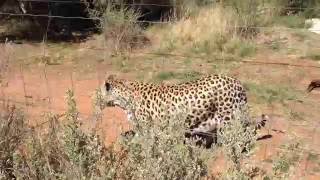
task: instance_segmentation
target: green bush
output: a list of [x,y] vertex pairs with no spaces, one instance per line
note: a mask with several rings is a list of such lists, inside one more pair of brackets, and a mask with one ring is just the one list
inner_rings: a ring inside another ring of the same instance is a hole
[[113,151],[107,151],[101,143],[98,137],[94,134],[88,134],[83,132],[80,127],[78,114],[74,97],[72,91],[68,91],[67,94],[68,110],[65,115],[64,124],[57,123],[58,119],[57,116],[50,115],[48,118],[50,124],[48,133],[41,134],[36,131],[30,132],[29,136],[24,137],[25,153],[17,151],[14,154],[14,176],[19,179],[86,179],[103,177],[113,170],[115,161],[113,161],[114,157]]
[[130,7],[125,7],[124,5],[120,5],[108,3],[110,1],[96,1],[95,5],[93,9],[89,9],[89,13],[91,17],[95,18],[99,18],[98,25],[102,33],[104,34],[105,40],[111,42],[106,45],[110,45],[115,53],[126,51],[143,44],[147,39],[143,34],[142,26],[138,25],[138,20],[140,16],[139,12],[135,10]]
[[281,25],[285,25],[286,27],[293,28],[305,28],[306,26],[305,20],[307,20],[302,16],[296,15],[293,15],[289,16],[280,16],[274,19],[275,23],[277,23]]
[[[66,100],[69,108],[63,116],[58,115],[48,114],[46,118],[49,126],[48,131],[44,132],[39,129],[30,129],[25,126],[23,116],[15,110],[10,111],[6,114],[1,114],[0,129],[1,144],[0,149],[0,178],[9,179],[15,178],[20,179],[142,179],[178,179],[182,177],[185,179],[199,179],[206,176],[208,156],[209,152],[188,142],[184,143],[184,135],[185,127],[182,120],[184,116],[180,114],[175,117],[165,118],[159,121],[140,122],[138,126],[135,126],[136,136],[122,139],[111,146],[107,148],[101,144],[100,138],[94,133],[86,133],[82,130],[76,105],[73,92],[68,90]],[[97,108],[101,106],[98,96],[95,100]],[[63,122],[57,121],[63,117]]]
[[241,163],[243,159],[251,153],[256,141],[257,135],[256,137],[256,132],[255,128],[252,124],[247,109],[243,109],[243,111],[239,111],[234,113],[234,117],[229,123],[224,125],[221,129],[218,134],[218,143],[222,145],[223,151],[226,157],[231,163],[231,167],[222,175],[222,179],[250,179],[246,170]]
[[14,171],[13,173],[14,163],[14,158],[13,153],[14,155],[15,151],[19,149],[23,141],[24,136],[26,132],[26,128],[24,116],[23,116],[21,111],[13,106],[14,107],[9,107],[4,110],[5,111],[0,111],[0,179],[4,178],[5,179],[10,179],[14,177]]
[[150,180],[180,179],[180,178],[192,180],[195,179],[200,179],[207,175],[207,163],[209,159],[209,151],[208,151],[196,146],[193,141],[187,141],[185,144],[185,131],[187,126],[184,123],[184,115],[179,113],[174,117],[167,117],[160,120],[154,120],[146,122],[144,121],[138,121],[139,125],[135,129],[136,135],[128,139],[124,139],[122,143],[125,149],[128,153],[127,161],[125,163],[128,169],[125,174],[124,179],[152,179]]
[[242,1],[234,0],[224,0],[222,1],[221,1],[224,6],[228,6],[232,8],[235,12],[238,19],[238,33],[240,33],[240,35],[246,36],[250,36],[255,35],[258,31],[258,29],[254,27],[264,26],[267,22],[269,20],[265,18],[267,14],[261,13],[261,12],[260,8],[263,7],[263,1],[259,0],[240,0]]

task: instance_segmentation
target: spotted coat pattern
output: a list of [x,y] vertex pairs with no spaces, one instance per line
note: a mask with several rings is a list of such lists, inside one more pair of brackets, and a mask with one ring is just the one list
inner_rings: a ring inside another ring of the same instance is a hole
[[[232,117],[233,113],[243,107],[247,102],[246,91],[239,81],[231,77],[223,75],[208,75],[191,82],[172,85],[145,83],[120,79],[118,79],[114,76],[110,75],[101,87],[102,94],[107,105],[118,106],[124,109],[127,113],[129,120],[136,120],[157,119],[162,118],[167,114],[175,114],[181,106],[186,107],[186,120],[190,125],[191,132],[212,132],[222,123],[228,122]],[[167,110],[163,113],[163,109]]]

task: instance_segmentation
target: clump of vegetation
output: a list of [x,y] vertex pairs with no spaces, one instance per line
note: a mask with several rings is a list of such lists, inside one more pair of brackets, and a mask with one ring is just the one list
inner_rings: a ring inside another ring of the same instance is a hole
[[130,50],[135,47],[139,47],[139,45],[143,45],[148,39],[144,36],[142,27],[138,24],[138,20],[141,15],[136,11],[130,7],[126,7],[120,4],[121,5],[106,2],[96,1],[94,9],[89,9],[90,16],[95,18],[99,18],[98,25],[103,34],[104,34],[105,40],[109,42],[107,45],[111,45],[112,49],[113,49],[114,53],[119,53],[124,52]]
[[280,11],[282,15],[291,15],[293,14],[298,15],[296,14],[301,15],[307,18],[310,18],[319,17],[319,9],[313,7],[319,7],[320,3],[318,0],[283,0],[276,3],[281,8]]
[[26,18],[16,17],[17,18],[7,19],[5,28],[6,26],[5,32],[8,37],[12,37],[16,38],[11,40],[15,40],[23,38],[40,38],[40,33],[42,36],[43,32],[43,29],[37,24]]
[[190,0],[186,1],[180,0],[176,0],[176,5],[178,6],[177,13],[176,15],[178,16],[177,19],[188,17],[191,17],[197,15],[201,9],[208,6],[212,6],[215,5],[216,1],[217,0]]
[[320,61],[320,53],[316,51],[311,51],[313,52],[308,52],[306,56],[306,58],[309,58],[316,61]]
[[[222,18],[222,14],[223,10],[220,8],[213,9],[209,8],[211,9],[201,11],[197,16],[181,20],[177,23],[172,25],[171,31],[168,32],[172,35],[170,36],[165,35],[168,39],[164,42],[169,44],[165,45],[169,47],[174,46],[173,50],[179,47],[190,46],[184,48],[190,49],[190,48],[194,51],[202,52],[205,53],[211,50],[218,51],[222,51],[223,45],[226,41],[225,37],[228,35],[228,25],[232,24],[231,19],[229,16]],[[208,28],[210,27],[218,27],[216,28]],[[209,32],[202,32],[206,30]],[[197,28],[201,28],[202,30],[198,29]]]
[[[47,119],[49,126],[48,131],[42,133],[36,129],[30,129],[25,125],[23,116],[14,109],[10,110],[8,114],[1,114],[0,127],[1,146],[0,149],[0,176],[6,179],[97,179],[134,179],[138,178],[149,179],[176,179],[182,177],[189,179],[198,179],[207,175],[207,165],[206,163],[209,159],[208,151],[196,146],[191,142],[184,143],[184,135],[185,127],[182,120],[179,120],[184,116],[180,114],[175,117],[165,118],[160,121],[139,122],[139,126],[135,127],[136,135],[130,138],[124,138],[109,147],[105,147],[101,142],[101,138],[94,133],[88,133],[83,130],[79,121],[79,114],[73,92],[67,90],[67,99],[68,109],[63,116],[48,114]],[[96,97],[94,103],[98,110],[102,105],[99,97]],[[64,119],[61,123],[60,118]],[[98,90],[96,95],[99,96]]]
[[114,47],[116,51],[119,51],[125,49],[125,50],[129,50],[134,47],[138,46],[138,43],[142,43],[144,39],[142,29],[137,23],[139,16],[139,14],[133,10],[128,8],[122,8],[118,11],[114,10],[107,10],[104,14],[103,18],[104,34],[107,40],[112,39],[113,44],[114,42]]
[[291,167],[293,166],[299,161],[301,153],[300,146],[301,146],[300,143],[289,143],[291,144],[286,144],[282,149],[282,151],[279,156],[279,158],[274,161],[273,168],[275,175],[286,174],[289,172],[290,168]]
[[271,104],[271,103],[275,102],[279,102],[283,104],[284,104],[288,101],[293,101],[297,100],[301,98],[301,93],[289,87],[285,87],[278,85],[267,86],[259,84],[253,83],[244,83],[244,85],[248,90],[248,91],[256,96],[257,100],[263,102]]
[[222,147],[224,154],[231,164],[230,168],[222,175],[222,179],[250,179],[249,172],[245,169],[243,164],[241,163],[243,159],[251,154],[256,141],[257,136],[256,135],[255,128],[252,124],[248,114],[248,110],[244,109],[243,111],[236,112],[233,119],[229,123],[224,125],[218,133],[218,143],[222,145]]
[[196,79],[201,76],[201,73],[196,71],[192,71],[182,72],[177,73],[170,71],[159,72],[154,78],[154,81],[157,82],[161,82],[165,80],[177,79],[178,80],[182,82],[191,81]]
[[14,153],[21,147],[26,131],[26,126],[24,116],[20,110],[13,106],[8,106],[0,112],[0,167],[0,177],[10,179],[14,177],[14,170],[13,172],[14,164]]
[[221,2],[224,6],[230,7],[235,11],[234,14],[235,18],[237,18],[237,31],[239,35],[247,37],[248,36],[254,36],[257,32],[258,34],[258,29],[255,27],[265,26],[272,19],[274,14],[270,10],[266,12],[260,10],[264,8],[265,4],[263,1],[257,0],[256,1],[248,0],[239,1],[235,0],[225,0]]
[[65,115],[64,124],[59,124],[57,121],[57,116],[49,116],[50,127],[49,132],[41,135],[37,131],[30,132],[29,136],[25,137],[24,141],[25,147],[25,153],[15,152],[14,155],[14,175],[16,178],[27,179],[53,179],[60,178],[64,179],[83,178],[88,179],[94,177],[103,177],[105,172],[109,172],[115,166],[112,166],[115,161],[112,161],[113,151],[108,151],[101,143],[98,137],[94,134],[88,134],[81,130],[80,126],[78,113],[73,93],[72,91],[67,91],[67,97],[68,109]]
[[295,166],[301,159],[302,152],[300,148],[301,144],[296,142],[292,142],[294,143],[285,144],[282,149],[278,156],[273,162],[272,170],[272,174],[267,175],[263,178],[266,179],[288,179],[292,178],[291,176],[293,169]]
[[306,19],[304,17],[297,15],[292,15],[290,16],[280,16],[276,18],[275,19],[274,21],[276,24],[283,25],[290,28],[306,28],[308,27],[306,23],[305,22]]
[[135,129],[136,135],[123,141],[124,147],[128,153],[128,160],[126,164],[130,170],[126,174],[125,179],[175,179],[183,177],[186,179],[199,179],[207,175],[207,162],[209,159],[209,152],[197,146],[191,141],[184,142],[185,140],[184,133],[187,127],[184,123],[184,115],[179,113],[174,117],[166,117],[160,120],[144,121],[138,121],[139,125]]
[[[267,16],[265,12],[260,10],[264,5],[259,1],[234,1],[230,0],[226,1],[216,2],[206,6],[201,7],[201,11],[188,15],[183,16],[175,23],[170,24],[159,32],[158,32],[161,42],[158,48],[158,51],[188,53],[215,57],[220,59],[220,57],[233,59],[246,57],[255,54],[256,50],[256,45],[253,40],[252,40],[259,31],[259,27],[271,22],[273,16]],[[198,7],[196,4],[194,7]]]

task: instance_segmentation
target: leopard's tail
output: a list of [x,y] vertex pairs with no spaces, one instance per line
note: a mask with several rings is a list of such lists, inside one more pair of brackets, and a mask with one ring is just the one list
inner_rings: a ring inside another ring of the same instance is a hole
[[256,119],[255,125],[255,129],[256,131],[261,129],[261,128],[265,127],[267,120],[268,122],[270,118],[268,118],[270,117],[264,114],[262,114],[260,118]]

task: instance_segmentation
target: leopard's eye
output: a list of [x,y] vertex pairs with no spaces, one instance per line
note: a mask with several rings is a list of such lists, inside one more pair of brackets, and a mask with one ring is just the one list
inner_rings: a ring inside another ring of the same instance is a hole
[[105,85],[106,91],[110,91],[112,89],[112,85],[110,83],[106,82]]

